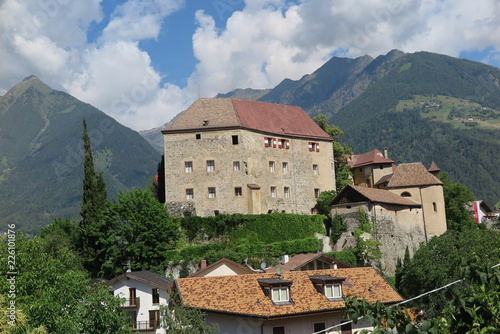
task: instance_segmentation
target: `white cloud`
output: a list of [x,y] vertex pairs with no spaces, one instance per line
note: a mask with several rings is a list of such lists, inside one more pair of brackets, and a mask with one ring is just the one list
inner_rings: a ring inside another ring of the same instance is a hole
[[[332,55],[355,57],[367,54],[377,56],[396,48],[406,52],[413,52],[423,50],[457,56],[464,50],[481,50],[489,46],[496,46],[500,36],[498,20],[500,16],[500,3],[496,0],[483,0],[480,6],[469,1],[435,0],[422,1],[418,0],[376,0],[368,1],[338,0],[334,1],[316,0],[304,0],[297,4],[286,5],[283,1],[247,0],[245,8],[240,12],[234,12],[227,22],[225,29],[221,31],[216,28],[212,18],[202,11],[197,13],[198,28],[193,38],[193,49],[199,62],[195,73],[191,78],[191,84],[198,84],[206,96],[238,88],[266,88],[273,87],[286,77],[296,79],[315,70]],[[495,59],[500,53],[500,49],[493,47],[488,59]]]
[[[351,57],[384,54],[395,48],[408,52],[423,50],[457,56],[462,52],[488,50],[483,55],[484,61],[500,66],[500,24],[500,3],[496,0],[482,0],[480,5],[466,0],[300,0],[245,0],[243,9],[232,13],[223,28],[217,27],[214,20],[207,12],[199,11],[185,22],[189,26],[196,20],[197,29],[192,37],[193,51],[198,61],[185,89],[164,81],[150,55],[140,45],[146,39],[149,45],[155,44],[163,30],[168,16],[183,9],[186,0],[122,0],[110,15],[103,13],[101,0],[74,1],[68,0],[3,0],[0,4],[0,94],[25,77],[33,73],[56,89],[62,89],[82,100],[98,107],[122,123],[137,130],[161,125],[189,105],[197,95],[209,97],[238,88],[272,88],[285,78],[297,79],[317,69],[333,55]],[[242,4],[242,0],[222,0],[226,7],[213,6],[221,19],[220,10],[224,9],[224,13]],[[87,33],[98,26],[103,26],[92,43],[87,41]],[[157,45],[164,52],[176,52],[175,45]],[[168,30],[170,35],[183,27]]]

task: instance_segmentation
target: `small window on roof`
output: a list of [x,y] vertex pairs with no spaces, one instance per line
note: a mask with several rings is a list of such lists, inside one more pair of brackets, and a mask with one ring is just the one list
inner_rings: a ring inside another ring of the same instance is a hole
[[402,195],[400,196],[405,197],[411,197],[411,193],[410,193],[406,191],[400,194]]
[[273,303],[274,302],[288,302],[289,300],[289,287],[273,287],[271,290]]

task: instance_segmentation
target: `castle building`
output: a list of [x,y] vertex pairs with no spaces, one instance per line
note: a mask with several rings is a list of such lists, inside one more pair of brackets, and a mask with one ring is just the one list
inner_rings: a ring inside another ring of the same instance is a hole
[[419,162],[395,165],[393,160],[389,159],[386,148],[383,152],[375,150],[359,155],[350,156],[349,162],[353,175],[353,185],[346,186],[336,197],[332,203],[332,215],[342,215],[348,222],[349,228],[337,243],[337,251],[355,244],[351,233],[357,228],[357,213],[360,209],[365,212],[374,224],[374,239],[382,244],[381,250],[384,255],[381,261],[387,273],[393,274],[395,269],[394,265],[397,257],[403,258],[404,253],[407,246],[412,253],[418,248],[421,242],[426,242],[434,236],[439,236],[447,230],[443,189],[443,184],[439,179],[439,169],[433,161],[429,169]]
[[324,131],[299,107],[246,100],[223,98],[204,98],[196,101],[164,130],[165,188],[167,209],[175,216],[208,216],[220,213],[231,214],[235,213],[254,214],[281,212],[304,214],[311,214],[321,191],[335,189],[334,161],[331,137]]

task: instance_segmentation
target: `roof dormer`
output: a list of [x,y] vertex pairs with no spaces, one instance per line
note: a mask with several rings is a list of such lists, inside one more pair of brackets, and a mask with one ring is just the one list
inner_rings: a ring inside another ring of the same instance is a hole
[[317,291],[322,294],[330,301],[338,301],[343,299],[342,284],[345,280],[345,278],[339,277],[335,277],[328,275],[318,275],[314,276],[309,277],[311,281],[314,285]]
[[294,304],[290,292],[290,288],[293,282],[290,280],[285,280],[280,277],[275,278],[259,279],[257,280],[261,287],[265,295],[269,297],[272,301],[274,305],[289,305]]

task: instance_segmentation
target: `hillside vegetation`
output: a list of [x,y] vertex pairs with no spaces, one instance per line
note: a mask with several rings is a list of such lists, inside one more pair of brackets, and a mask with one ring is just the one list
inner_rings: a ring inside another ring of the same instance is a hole
[[318,70],[295,81],[288,78],[257,100],[301,106],[311,116],[323,113],[330,118],[330,122],[341,128],[346,134],[338,139],[343,143],[348,144],[357,154],[385,147],[389,147],[390,157],[397,163],[421,161],[428,167],[433,159],[441,169],[450,173],[452,179],[464,184],[473,191],[477,199],[485,200],[492,208],[500,199],[500,175],[498,154],[500,150],[500,69],[480,63],[427,52],[409,54],[395,50],[374,59],[367,56],[351,59],[334,57]]
[[160,159],[160,154],[156,151],[137,133],[123,126],[91,105],[84,103],[65,93],[53,90],[37,78],[32,76],[27,78],[0,98],[0,202],[0,225],[4,231],[9,222],[30,233],[35,233],[54,219],[63,217],[78,218],[83,172],[82,120],[86,117],[94,148],[94,154],[98,170],[104,172],[110,198],[115,197],[119,191],[146,185],[156,173],[156,165]]

